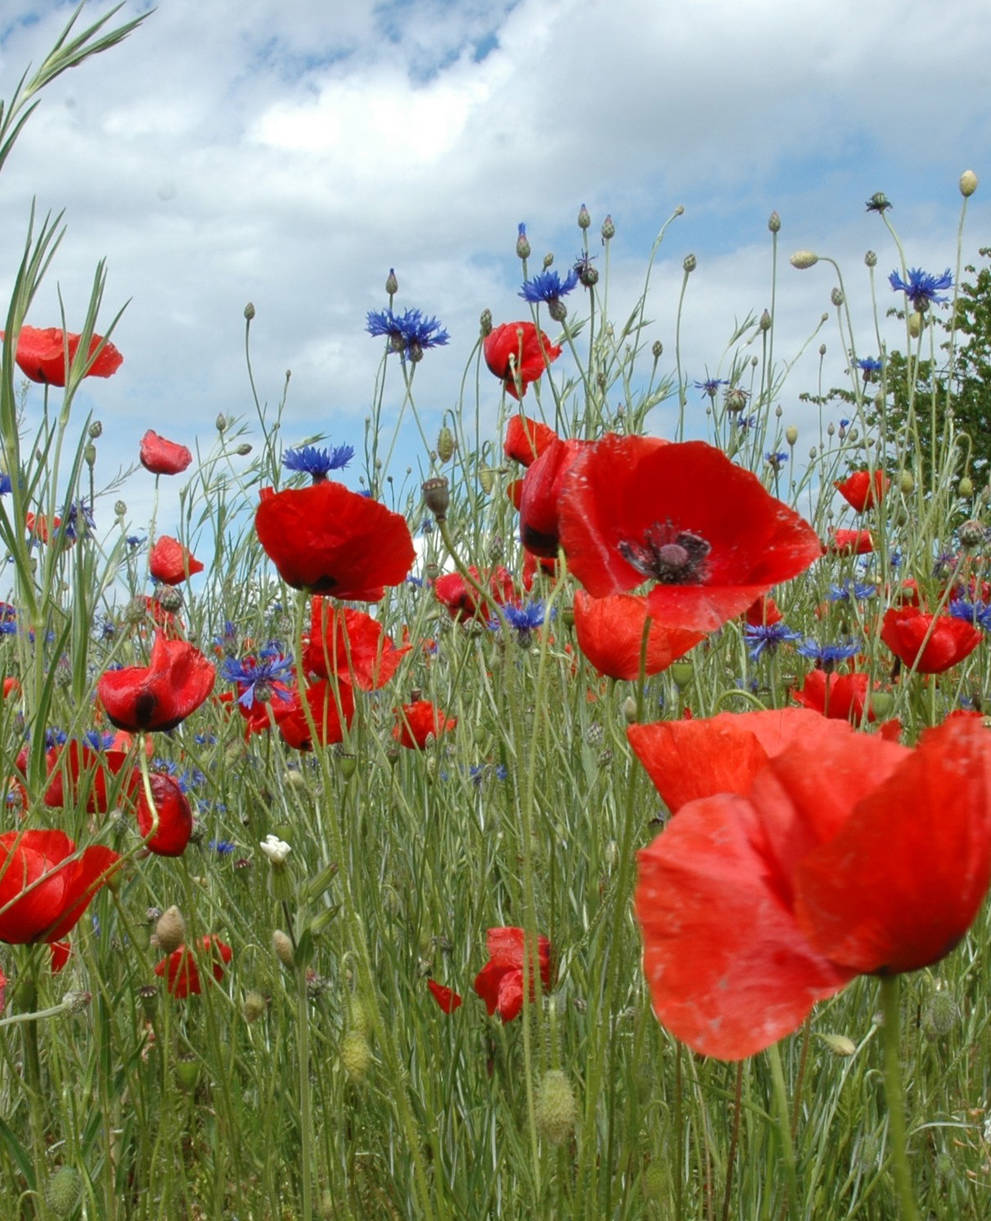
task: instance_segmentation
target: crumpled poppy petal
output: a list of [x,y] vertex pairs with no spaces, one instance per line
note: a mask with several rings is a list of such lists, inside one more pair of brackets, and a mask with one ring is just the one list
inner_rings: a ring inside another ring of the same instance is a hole
[[577,590],[574,600],[574,623],[577,640],[582,653],[600,673],[619,680],[634,681],[640,676],[642,659],[644,675],[650,676],[661,672],[705,638],[704,632],[681,628],[673,628],[652,619],[644,648],[644,631],[649,612],[645,598],[627,594],[619,594],[595,599],[582,590]]

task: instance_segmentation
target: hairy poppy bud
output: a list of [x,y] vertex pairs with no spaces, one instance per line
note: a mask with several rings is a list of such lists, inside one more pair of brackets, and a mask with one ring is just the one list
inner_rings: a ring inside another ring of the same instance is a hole
[[552,1069],[545,1073],[539,1084],[535,1101],[535,1118],[537,1130],[552,1146],[562,1145],[572,1134],[578,1115],[578,1110],[574,1092],[567,1076],[563,1071]]
[[70,1166],[62,1166],[51,1175],[45,1185],[44,1194],[48,1208],[59,1218],[68,1218],[73,1214],[79,1203],[82,1193],[82,1179],[78,1170]]
[[249,990],[245,995],[242,1007],[243,1016],[247,1022],[252,1023],[256,1021],[264,1015],[268,1007],[268,1002],[265,996],[257,990]]
[[971,170],[966,170],[961,174],[959,182],[959,187],[961,195],[967,198],[974,194],[978,186],[979,181],[977,175]]
[[186,928],[184,919],[178,907],[174,904],[158,918],[155,928],[155,941],[164,954],[170,954],[184,944],[186,937]]
[[340,1061],[348,1076],[352,1081],[359,1082],[365,1078],[372,1061],[372,1054],[370,1046],[364,1033],[358,1030],[351,1030],[345,1034],[341,1042],[339,1053]]
[[793,267],[801,270],[810,268],[818,262],[818,255],[811,251],[807,250],[800,250],[790,255],[790,262]]
[[292,942],[288,935],[283,930],[275,930],[272,935],[272,942],[273,950],[281,963],[285,966],[290,967],[294,966],[294,954]]
[[[968,476],[963,476],[958,483],[958,492],[961,497],[968,498],[973,495],[973,484],[971,480]],[[980,523],[976,522],[964,523],[970,526],[977,526],[984,530]],[[963,536],[961,533],[961,541],[963,541]]]
[[455,438],[450,428],[445,425],[440,430],[437,441],[436,449],[439,459],[443,462],[449,461],[453,456],[456,446]]
[[478,474],[479,483],[482,489],[486,494],[490,494],[494,485],[495,468],[487,467],[479,467]]

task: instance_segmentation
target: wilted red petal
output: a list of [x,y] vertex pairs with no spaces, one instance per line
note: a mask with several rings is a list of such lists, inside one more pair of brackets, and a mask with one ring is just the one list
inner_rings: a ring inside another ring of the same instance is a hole
[[427,985],[438,1005],[444,1013],[451,1014],[462,1005],[462,997],[451,989],[438,983],[432,979],[427,979]]
[[651,620],[644,647],[644,632],[649,613],[645,598],[627,594],[593,598],[580,589],[574,597],[574,623],[578,644],[583,654],[600,673],[616,679],[633,681],[642,673],[648,676],[659,673],[705,638],[705,633],[683,628],[673,628]]
[[405,705],[396,710],[396,723],[393,729],[393,736],[401,746],[410,749],[423,749],[430,739],[439,737],[441,733],[451,730],[457,725],[457,718],[451,718],[429,701],[421,700]]
[[[801,689],[795,689],[789,694],[805,707],[816,711],[830,718],[850,721],[857,726],[863,721],[870,677],[865,673],[842,674],[815,669],[807,675]],[[869,709],[868,720],[874,721],[874,713]]]
[[385,633],[380,623],[364,612],[335,606],[328,600],[316,595],[312,598],[310,635],[304,653],[304,667],[308,673],[327,678],[336,676],[366,691],[379,689],[391,679],[402,659],[411,646],[406,644],[397,648]]
[[287,584],[295,588],[332,595],[343,600],[379,601],[386,587],[402,583],[414,562],[415,552],[405,519],[379,502],[360,495],[335,482],[325,481],[303,488],[289,488],[275,494],[270,488],[263,489],[255,520],[258,539]]
[[869,530],[831,529],[829,536],[827,548],[831,553],[841,555],[867,554],[874,551],[873,536]]
[[[19,333],[15,359],[25,376],[37,383],[63,387],[66,383],[66,352],[70,366],[75,357],[81,338],[80,334],[68,334],[57,328],[37,328],[23,325]],[[107,342],[85,375],[105,378],[111,376],[123,362],[123,357],[112,343]],[[92,335],[88,351],[90,358],[103,341],[102,336]]]
[[194,574],[202,571],[204,567],[179,541],[169,536],[162,536],[155,543],[149,557],[149,573],[155,580],[168,585],[176,585]]
[[[148,777],[155,813],[153,813],[141,777],[136,774],[133,780],[131,794],[135,801],[135,811],[140,835],[146,839],[145,845],[153,854],[173,857],[182,855],[189,841],[193,827],[193,817],[189,801],[176,780],[167,774],[153,773]],[[155,833],[150,835],[154,826]]]
[[507,457],[517,461],[527,468],[543,452],[552,441],[558,439],[557,433],[550,427],[521,413],[510,418],[507,424],[504,442],[504,452]]
[[148,430],[142,437],[139,456],[142,466],[154,474],[174,475],[183,472],[192,463],[192,454],[187,447],[166,439],[152,430]]
[[117,727],[131,732],[173,729],[204,702],[213,688],[216,675],[214,668],[202,654],[187,642],[167,639],[163,633],[157,631],[148,667],[131,667],[103,673],[98,683],[98,696],[111,722]]
[[[185,946],[181,946],[155,966],[155,974],[161,977],[167,976],[167,988],[175,998],[182,999],[201,992],[201,981],[193,953]],[[225,964],[231,962],[232,952],[230,947],[215,936],[208,935],[201,938],[201,956],[211,963],[212,972],[218,983],[223,977]]]
[[880,502],[890,483],[888,476],[880,468],[873,471],[873,480],[869,471],[865,470],[854,472],[843,481],[834,481],[834,486],[857,512],[862,512]]
[[723,794],[686,804],[657,839],[638,854],[639,874],[635,902],[644,942],[644,968],[656,1016],[677,1037],[699,1053],[733,1061],[756,1053],[797,1028],[816,1001],[838,992],[854,972],[839,969],[811,948],[792,914],[780,900],[773,864],[762,851],[759,816],[744,797]]
[[[530,383],[539,379],[547,365],[558,358],[562,348],[551,344],[546,334],[538,330],[532,322],[520,321],[500,325],[492,330],[483,341],[483,356],[490,371],[503,381],[505,389],[512,397],[519,399]],[[518,391],[516,382],[518,378],[520,386]]]
[[962,939],[981,907],[991,878],[991,737],[980,720],[954,719],[924,733],[916,750],[907,753],[899,768],[858,803],[833,839],[803,859],[795,871],[796,913],[804,931],[819,952],[857,972],[894,973],[922,968],[941,959]]

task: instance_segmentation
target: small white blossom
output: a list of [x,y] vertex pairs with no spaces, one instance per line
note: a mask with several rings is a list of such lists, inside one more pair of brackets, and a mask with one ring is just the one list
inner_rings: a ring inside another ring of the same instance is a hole
[[274,835],[270,834],[260,844],[262,851],[275,866],[284,864],[291,850],[291,846]]

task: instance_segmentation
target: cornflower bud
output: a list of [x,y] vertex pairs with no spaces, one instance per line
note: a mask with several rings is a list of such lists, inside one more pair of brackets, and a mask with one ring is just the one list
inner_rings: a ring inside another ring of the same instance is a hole
[[683,269],[686,274],[689,274],[695,270],[697,266],[697,258],[692,252],[683,258]]
[[398,291],[399,285],[394,269],[390,268],[385,284],[385,290],[389,296],[395,295]]
[[528,259],[531,253],[531,247],[527,237],[525,224],[521,222],[518,227],[518,235],[516,245],[516,256],[522,260]]
[[831,291],[830,298],[833,305],[838,308],[844,304],[844,295],[841,289],[834,287]]
[[874,268],[877,264],[877,255],[873,250],[868,250],[865,254],[864,259],[865,265],[869,268]]
[[103,429],[102,422],[98,420],[93,420],[89,426],[88,432],[91,439],[98,439],[102,434]]
[[254,319],[256,312],[253,303],[249,302],[244,307],[243,313],[245,320],[250,321]]
[[776,234],[781,230],[781,219],[779,215],[776,211],[772,211],[768,220],[768,227],[769,231]]
[[591,221],[589,212],[584,202],[579,209],[577,222],[580,229],[586,230],[590,227]]
[[482,311],[480,318],[480,332],[482,337],[485,338],[492,332],[493,326],[493,321],[491,311],[487,308]]
[[601,229],[601,236],[604,241],[609,241],[615,234],[616,230],[615,225],[610,215],[607,215],[602,224]]
[[659,340],[655,340],[651,349],[653,357],[655,360],[659,359],[663,352],[663,343]]

